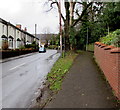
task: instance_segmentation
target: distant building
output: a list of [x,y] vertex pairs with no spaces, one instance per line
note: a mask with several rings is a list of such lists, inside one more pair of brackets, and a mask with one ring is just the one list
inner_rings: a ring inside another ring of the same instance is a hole
[[43,45],[48,44],[51,39],[54,35],[55,38],[57,35],[58,34],[36,34],[36,37],[40,40],[40,44]]
[[2,49],[2,47],[6,44],[7,44],[9,49],[14,49],[18,48],[22,46],[25,46],[26,44],[30,44],[34,41],[36,41],[36,43],[39,43],[39,38],[37,38],[33,35],[27,32],[27,28],[26,27],[23,31],[21,28],[21,26],[22,25],[18,24],[15,26],[12,24],[0,18],[0,49]]

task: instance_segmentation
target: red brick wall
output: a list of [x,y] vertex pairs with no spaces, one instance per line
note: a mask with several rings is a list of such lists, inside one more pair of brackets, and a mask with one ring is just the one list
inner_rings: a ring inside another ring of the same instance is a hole
[[114,91],[116,96],[117,96],[120,101],[120,48],[116,48],[112,46],[108,46],[99,42],[96,42],[95,45],[94,51],[94,55],[98,64],[106,77],[106,78]]

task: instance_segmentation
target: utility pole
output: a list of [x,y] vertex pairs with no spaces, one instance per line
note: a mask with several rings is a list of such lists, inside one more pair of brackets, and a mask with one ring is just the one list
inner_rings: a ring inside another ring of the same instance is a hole
[[62,25],[61,20],[62,22],[61,17],[61,1],[59,0],[59,18],[60,30],[59,29],[60,33],[60,51],[62,54]]
[[35,38],[36,36],[37,24],[35,24]]
[[[35,41],[38,41],[36,39],[36,36],[37,24],[35,24]],[[38,42],[36,42],[36,43],[37,43]]]
[[86,45],[86,51],[87,51],[88,39],[88,26],[87,29],[87,34]]

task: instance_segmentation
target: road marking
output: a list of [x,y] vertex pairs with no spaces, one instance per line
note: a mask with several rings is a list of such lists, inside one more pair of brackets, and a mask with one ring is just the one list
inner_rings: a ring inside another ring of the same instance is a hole
[[17,66],[10,69],[11,70],[13,70],[21,66],[25,65],[25,63],[24,63],[22,64],[21,64]]

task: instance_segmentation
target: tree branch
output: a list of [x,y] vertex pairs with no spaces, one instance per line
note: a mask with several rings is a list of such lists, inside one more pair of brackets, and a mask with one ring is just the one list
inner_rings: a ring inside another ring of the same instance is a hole
[[81,20],[89,6],[92,5],[93,2],[90,2],[82,12],[81,16],[79,16],[79,18],[75,21],[71,27],[73,27]]
[[[60,7],[58,2],[56,2],[58,9],[59,14],[61,11],[60,12]],[[61,12],[61,16],[65,24],[65,19],[62,13]]]
[[[61,10],[60,12],[60,7],[58,2],[52,2],[50,6],[53,8],[53,4],[56,4],[58,8],[58,11],[60,14]],[[61,16],[64,22],[65,22],[65,19],[62,13],[61,12]],[[51,9],[50,8],[50,10],[51,10]]]

